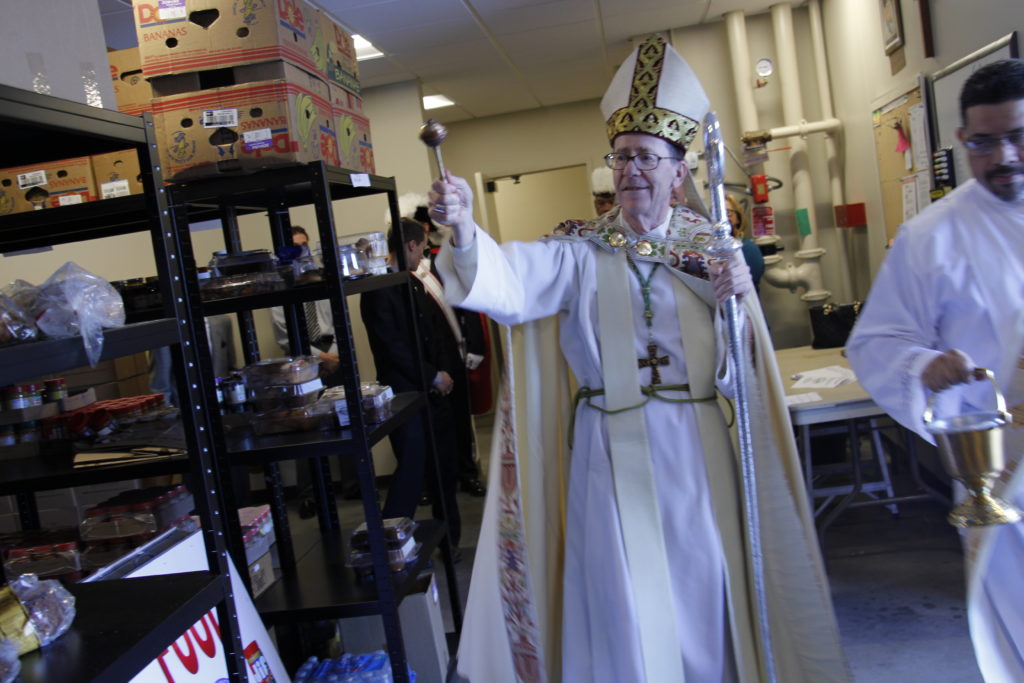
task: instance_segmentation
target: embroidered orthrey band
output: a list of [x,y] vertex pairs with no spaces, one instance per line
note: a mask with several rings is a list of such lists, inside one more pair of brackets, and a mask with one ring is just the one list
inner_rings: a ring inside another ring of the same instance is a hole
[[622,325],[621,320],[633,320],[625,253],[604,253],[597,250],[598,312],[602,372],[606,387],[605,404],[606,412],[606,425],[616,501],[639,635],[645,680],[667,683],[682,683],[685,679],[674,610],[664,606],[675,604],[647,434],[646,420],[643,411],[619,411],[643,400],[639,379],[639,370],[634,363],[620,362],[634,355],[634,330],[632,325]]
[[625,250],[633,260],[663,263],[669,267],[692,276],[708,279],[708,266],[702,250],[712,237],[712,226],[707,220],[685,207],[677,206],[673,210],[669,223],[669,236],[636,235],[619,220],[620,206],[596,219],[589,221],[566,221],[556,227],[547,239],[588,239],[608,251]]

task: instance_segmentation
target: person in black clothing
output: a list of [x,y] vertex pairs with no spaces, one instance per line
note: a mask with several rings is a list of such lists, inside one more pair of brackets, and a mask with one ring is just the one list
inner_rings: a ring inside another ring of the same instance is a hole
[[[461,339],[452,341],[461,346],[460,352],[465,362],[452,375],[455,384],[451,396],[456,427],[458,474],[460,490],[472,496],[481,498],[487,493],[482,482],[479,461],[476,454],[476,439],[472,420],[473,416],[468,370],[473,370],[482,362],[488,351],[483,328],[483,314],[463,309],[449,307],[458,326],[458,335]],[[423,226],[427,235],[427,246],[424,257],[430,268],[422,261],[416,275],[427,285],[426,278],[433,278],[443,298],[443,286],[432,261],[445,234],[430,220],[425,197],[423,195],[421,204],[417,206],[412,218]],[[437,305],[447,307],[446,302]]]
[[[380,382],[389,385],[397,393],[423,390],[424,383],[428,387],[435,449],[439,464],[441,501],[435,495],[432,502],[434,518],[446,519],[453,549],[458,547],[461,525],[456,499],[458,470],[453,409],[450,396],[454,386],[452,377],[462,360],[447,323],[434,301],[425,292],[422,284],[416,277],[409,277],[418,336],[413,334],[406,310],[407,292],[404,287],[383,288],[361,294],[360,308]],[[429,461],[423,412],[419,411],[391,434],[390,438],[397,464],[382,512],[385,518],[406,516],[413,517],[425,481],[434,481],[434,466]],[[427,243],[423,227],[411,219],[402,219],[402,231],[392,229],[388,236],[393,265],[399,252],[404,254],[407,269],[416,269]],[[420,374],[416,372],[417,344],[422,362]]]

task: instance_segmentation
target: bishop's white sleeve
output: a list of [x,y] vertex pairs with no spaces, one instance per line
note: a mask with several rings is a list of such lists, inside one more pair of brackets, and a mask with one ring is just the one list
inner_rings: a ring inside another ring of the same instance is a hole
[[485,313],[501,324],[512,325],[549,316],[564,310],[580,291],[575,249],[588,247],[558,240],[530,242],[511,242],[500,246],[485,232],[477,226],[474,239],[466,246],[454,247],[450,241],[445,244],[437,258],[436,264],[444,282],[445,298],[451,306]]
[[931,437],[926,433],[921,417],[925,408],[928,394],[921,381],[921,373],[931,361],[942,353],[936,326],[940,316],[930,277],[931,268],[915,246],[917,236],[904,231],[895,241],[874,282],[869,297],[859,313],[858,320],[846,346],[847,357],[860,383],[875,402],[897,421],[931,441]]

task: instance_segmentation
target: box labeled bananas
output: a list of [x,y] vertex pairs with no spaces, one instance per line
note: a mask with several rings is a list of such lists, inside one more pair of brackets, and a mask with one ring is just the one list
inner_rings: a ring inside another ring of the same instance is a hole
[[167,179],[184,180],[240,171],[256,170],[289,164],[322,160],[331,165],[339,165],[337,124],[326,81],[286,62],[278,61],[209,71],[181,74],[154,79],[153,115],[157,132],[160,158]]

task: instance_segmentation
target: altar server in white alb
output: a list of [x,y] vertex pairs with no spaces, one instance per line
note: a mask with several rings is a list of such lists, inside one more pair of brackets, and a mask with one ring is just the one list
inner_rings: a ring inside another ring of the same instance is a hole
[[[957,134],[965,149],[973,177],[900,228],[847,345],[848,359],[865,389],[893,418],[930,440],[921,419],[930,393],[938,391],[937,414],[949,415],[992,409],[992,388],[987,382],[968,382],[975,365],[992,370],[1013,414],[1013,424],[1004,437],[1008,466],[993,492],[1024,506],[1018,462],[1024,449],[1024,223],[1024,61],[1006,59],[981,68],[967,79],[959,96],[962,125]],[[1024,600],[1020,589],[1024,564],[1024,523],[966,530],[964,537],[967,561],[969,624],[979,664],[987,682],[1024,681]]]
[[[618,206],[594,220],[564,222],[549,239],[499,245],[473,221],[471,190],[465,180],[449,175],[431,185],[432,217],[455,228],[437,261],[451,305],[478,310],[515,329],[509,336],[528,348],[521,365],[506,369],[487,500],[459,653],[459,675],[472,682],[553,681],[598,683],[764,681],[765,660],[756,616],[750,559],[746,551],[741,482],[726,423],[716,398],[716,385],[727,393],[734,372],[750,374],[761,518],[774,661],[778,681],[819,683],[847,679],[828,589],[806,501],[774,358],[748,271],[739,252],[729,263],[709,265],[699,251],[712,235],[708,218],[686,207],[671,207],[673,189],[688,179],[684,156],[709,106],[697,77],[673,48],[657,37],[645,41],[625,60],[601,102],[612,150],[604,159],[613,170]],[[753,367],[726,366],[724,328],[717,305],[733,294],[741,297],[745,333],[756,359]],[[543,337],[558,324],[561,350],[581,388],[574,402],[557,405],[549,399],[565,386],[546,352],[558,348]],[[551,428],[561,418],[570,434]],[[571,456],[562,452],[571,438]]]

